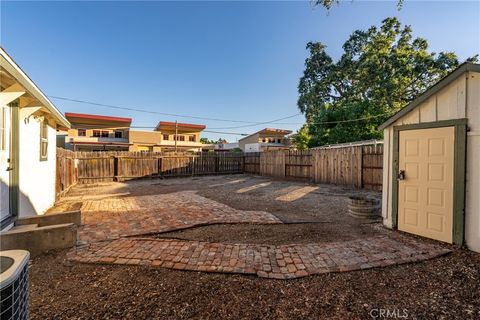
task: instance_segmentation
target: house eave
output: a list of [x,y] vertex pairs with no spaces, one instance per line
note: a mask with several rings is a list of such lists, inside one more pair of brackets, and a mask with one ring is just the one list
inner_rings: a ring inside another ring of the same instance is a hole
[[34,97],[39,101],[42,105],[53,117],[56,121],[59,126],[63,127],[70,128],[70,123],[39,88],[5,51],[0,46],[0,61],[1,65],[10,75],[14,77],[17,82],[22,86]]

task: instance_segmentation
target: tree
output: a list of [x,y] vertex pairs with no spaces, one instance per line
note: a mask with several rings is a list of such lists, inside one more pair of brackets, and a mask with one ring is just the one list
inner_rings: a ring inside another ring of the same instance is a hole
[[[325,7],[328,11],[331,9],[334,4],[339,4],[340,2],[340,0],[314,0],[314,5],[317,6],[321,6]],[[398,0],[397,3],[397,8],[400,9],[402,8],[404,0]]]
[[308,126],[304,125],[292,136],[292,140],[298,150],[304,150],[309,148],[310,146],[311,137],[308,131]]
[[[298,86],[299,98],[297,103],[300,110],[306,117],[306,126],[311,137],[309,145],[313,146],[380,138],[383,134],[377,130],[378,125],[410,102],[417,96],[460,64],[457,57],[453,52],[442,52],[438,54],[428,51],[428,42],[421,38],[413,38],[411,26],[402,26],[396,17],[384,19],[380,28],[373,26],[366,31],[360,30],[354,31],[343,46],[344,52],[338,61],[333,61],[326,51],[326,46],[319,42],[309,42],[306,47],[310,54],[305,63],[305,69]],[[469,59],[474,61],[476,57]]]
[[200,138],[200,142],[204,144],[208,144],[223,143],[227,143],[227,141],[225,139],[219,138],[217,141],[211,140],[205,137],[201,137],[203,138]]

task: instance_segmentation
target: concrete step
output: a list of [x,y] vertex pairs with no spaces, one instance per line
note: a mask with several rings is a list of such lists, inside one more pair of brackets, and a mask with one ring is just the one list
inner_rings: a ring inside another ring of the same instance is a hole
[[38,228],[38,224],[24,224],[26,225],[22,225],[14,226],[14,227],[9,230],[11,231],[27,231],[32,230]]

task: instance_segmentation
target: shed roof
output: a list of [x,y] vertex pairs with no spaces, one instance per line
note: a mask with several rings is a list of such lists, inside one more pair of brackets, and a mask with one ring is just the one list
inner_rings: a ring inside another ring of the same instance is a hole
[[420,95],[409,104],[405,107],[400,110],[391,117],[385,122],[379,126],[379,130],[382,130],[394,123],[399,119],[404,116],[425,101],[445,87],[464,73],[469,71],[480,72],[480,64],[465,62],[459,66],[454,70],[443,78],[441,79]]

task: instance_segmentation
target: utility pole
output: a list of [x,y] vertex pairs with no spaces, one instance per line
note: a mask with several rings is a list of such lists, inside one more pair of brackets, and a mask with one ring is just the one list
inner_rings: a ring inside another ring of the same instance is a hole
[[175,124],[175,137],[174,135],[175,141],[175,153],[177,153],[177,148],[178,132],[178,122],[176,119]]

